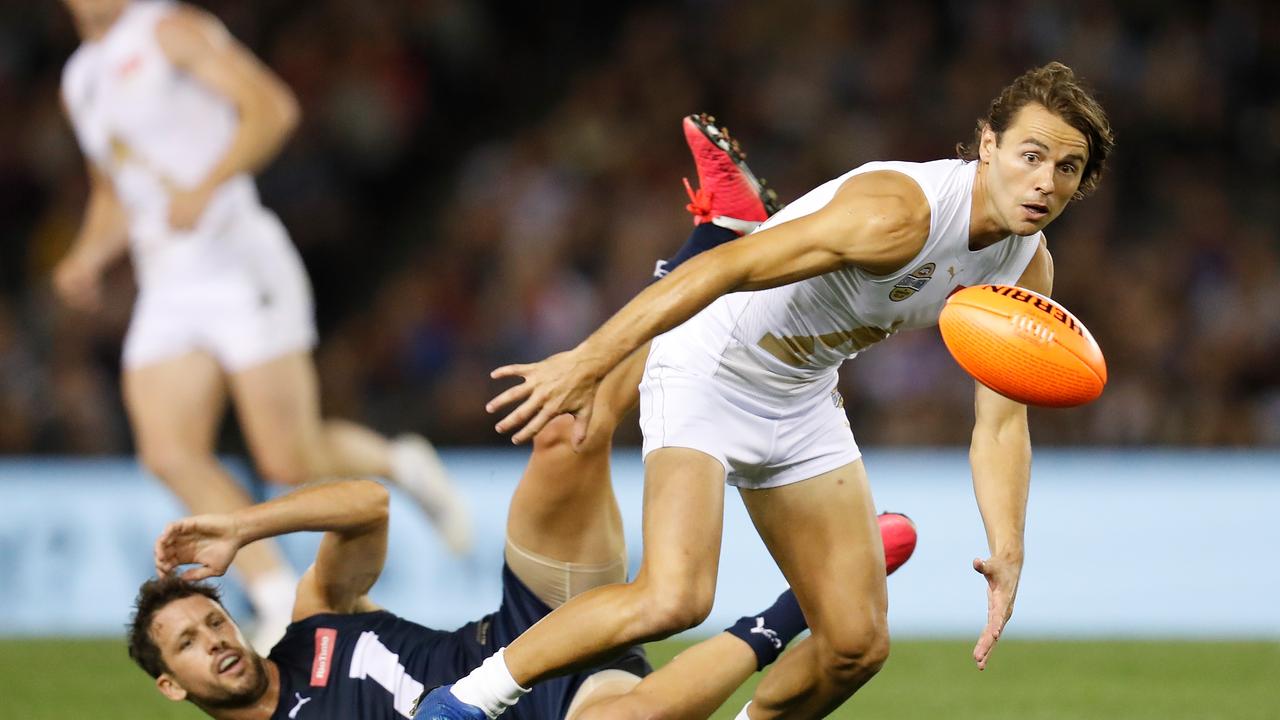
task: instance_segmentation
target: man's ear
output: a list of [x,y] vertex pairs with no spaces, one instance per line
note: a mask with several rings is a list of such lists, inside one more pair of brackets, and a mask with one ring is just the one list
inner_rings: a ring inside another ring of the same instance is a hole
[[170,700],[179,702],[185,700],[187,692],[170,674],[166,672],[157,677],[155,681],[157,689]]
[[979,156],[979,160],[984,163],[989,163],[996,150],[998,143],[997,135],[988,123],[984,123],[978,148]]

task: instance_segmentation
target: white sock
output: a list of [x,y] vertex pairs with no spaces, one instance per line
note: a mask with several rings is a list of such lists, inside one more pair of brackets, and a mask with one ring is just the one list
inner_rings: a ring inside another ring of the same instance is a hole
[[253,633],[248,639],[250,643],[259,654],[266,655],[275,644],[284,636],[291,619],[296,592],[297,578],[290,569],[282,568],[269,572],[258,578],[251,584],[246,583],[245,590],[256,614]]
[[743,708],[738,715],[735,716],[734,720],[750,720],[746,709],[751,705],[750,700]]
[[505,648],[503,648],[488,658],[476,669],[453,685],[451,692],[461,701],[480,708],[493,720],[530,691],[517,684],[508,669],[503,656]]
[[245,584],[245,591],[255,611],[260,618],[268,618],[291,617],[299,577],[290,569],[282,567],[263,574],[252,581]]

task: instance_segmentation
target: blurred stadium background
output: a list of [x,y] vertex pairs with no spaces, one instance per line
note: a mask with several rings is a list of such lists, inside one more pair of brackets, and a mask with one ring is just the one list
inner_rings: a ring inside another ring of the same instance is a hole
[[[299,245],[315,285],[322,339],[318,353],[327,410],[388,430],[413,427],[449,448],[478,510],[499,520],[523,455],[484,447],[506,445],[483,410],[490,368],[570,347],[645,284],[654,260],[672,252],[689,228],[679,178],[694,173],[677,125],[681,115],[707,109],[726,122],[785,201],[866,160],[948,157],[999,88],[1026,67],[1059,58],[1093,84],[1117,127],[1118,148],[1099,193],[1066,213],[1048,232],[1057,267],[1056,295],[1092,328],[1108,357],[1112,383],[1100,401],[1082,409],[1033,413],[1037,460],[1027,576],[1010,637],[1235,639],[1236,644],[1026,644],[1008,652],[1006,669],[973,679],[962,642],[908,644],[875,699],[853,701],[866,717],[956,716],[980,705],[985,718],[1280,718],[1280,571],[1275,561],[1280,490],[1280,6],[1269,2],[790,2],[521,3],[416,0],[202,1],[295,89],[305,111],[302,127],[258,184]],[[113,593],[128,593],[146,571],[148,541],[177,506],[124,459],[132,452],[118,390],[118,353],[134,290],[126,267],[112,275],[103,316],[77,316],[56,305],[47,278],[76,231],[87,189],[82,162],[57,102],[58,73],[77,40],[60,2],[0,4],[0,486],[0,635],[25,637],[0,641],[0,717],[25,718],[113,701],[102,717],[193,717],[154,701],[115,644],[57,644],[47,636],[112,634],[125,619]],[[880,501],[922,520],[921,556],[890,586],[899,629],[916,638],[969,638],[983,618],[981,581],[958,572],[983,546],[960,447],[967,442],[972,390],[931,331],[898,336],[851,365],[841,386]],[[448,567],[407,518],[385,584],[393,597],[432,571],[475,580],[475,591],[416,617],[439,625],[486,610],[497,554]],[[742,572],[762,556],[726,561],[718,609],[734,617],[775,587]],[[624,497],[636,490],[633,453],[618,458]],[[241,444],[229,423],[223,449],[236,457]],[[923,680],[937,688],[931,701],[912,691]],[[637,442],[634,424],[624,424],[620,445]],[[76,595],[88,573],[100,594]],[[756,543],[747,525],[727,530]]]

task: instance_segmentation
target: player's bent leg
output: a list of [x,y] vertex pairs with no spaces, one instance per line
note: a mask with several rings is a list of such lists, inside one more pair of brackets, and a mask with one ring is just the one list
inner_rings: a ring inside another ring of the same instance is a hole
[[471,541],[470,519],[464,501],[453,486],[434,448],[425,439],[410,433],[391,442],[364,427],[342,420],[321,421],[319,387],[315,364],[308,350],[295,350],[233,373],[229,382],[240,422],[260,472],[270,481],[292,485],[324,477],[382,476],[407,491],[426,513],[452,551],[461,555],[469,549]]
[[[247,492],[220,466],[214,454],[215,435],[225,407],[226,391],[222,370],[213,358],[203,353],[190,353],[176,358],[125,370],[123,377],[124,398],[141,462],[176,494],[192,514],[229,512],[252,504]],[[289,623],[296,577],[274,541],[261,541],[244,547],[237,556],[235,566],[244,577],[249,597],[258,615],[259,627],[253,642],[264,653]]]
[[621,417],[638,401],[638,386],[648,346],[640,349],[606,377],[596,397],[592,437],[576,449],[572,442],[574,419],[567,415],[552,420],[534,439],[532,456],[511,500],[508,516],[506,560],[515,575],[552,609],[571,597],[596,586],[626,581],[626,553],[621,517],[610,479],[611,436]]
[[775,488],[742,491],[742,497],[757,529],[793,589],[813,634],[797,645],[764,676],[750,707],[751,719],[825,717],[878,671],[888,657],[887,608],[884,549],[865,471],[860,460],[808,480]]
[[592,694],[575,698],[575,712],[567,715],[567,720],[667,720],[707,718],[743,683],[756,671],[756,657],[750,647],[734,636],[722,633],[688,648],[665,666],[646,678],[629,684],[620,682],[587,688]]
[[570,442],[574,419],[566,414],[551,421],[534,439],[533,452],[521,480],[513,494],[508,515],[505,559],[515,576],[549,607],[556,608],[575,595],[600,585],[622,582],[626,579],[626,551],[620,514],[610,480],[610,444],[598,443],[577,453]]
[[[603,674],[599,682],[593,683],[594,675],[579,690],[567,716],[571,720],[595,720],[679,718],[706,718],[726,702],[743,682],[757,671],[773,663],[793,639],[806,629],[807,623],[792,592],[788,589],[769,607],[741,618],[723,632],[684,651],[661,668],[643,678]],[[907,561],[914,552],[917,537],[914,524],[904,514],[882,513],[877,519],[885,551],[886,573],[891,574]]]
[[724,469],[719,461],[703,453],[685,448],[665,448],[651,452],[646,461],[643,534],[646,552],[638,575],[631,583],[607,585],[576,596],[507,646],[506,664],[516,682],[526,687],[545,678],[591,667],[622,648],[641,642],[662,638],[696,625],[705,618],[713,602],[722,522]]
[[259,472],[269,481],[293,486],[324,476],[365,474],[357,469],[338,468],[326,445],[321,421],[318,382],[315,368],[308,350],[298,350],[234,372],[229,379],[236,413]]

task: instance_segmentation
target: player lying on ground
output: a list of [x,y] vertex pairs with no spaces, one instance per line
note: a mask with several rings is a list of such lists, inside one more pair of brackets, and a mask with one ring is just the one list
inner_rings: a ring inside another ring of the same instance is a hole
[[[572,595],[598,585],[625,580],[625,552],[620,521],[609,480],[607,454],[578,454],[569,449],[568,418],[540,433],[533,459],[513,496],[509,513],[503,600],[499,610],[450,633],[423,627],[376,607],[366,595],[379,575],[387,550],[388,492],[371,480],[338,481],[306,487],[272,501],[225,514],[194,516],[171,524],[155,544],[156,578],[141,587],[130,633],[130,655],[155,679],[158,690],[173,701],[189,700],[211,716],[224,719],[375,720],[408,717],[424,689],[461,676]],[[538,685],[512,715],[533,720],[626,718],[623,711],[646,707],[645,717],[706,717],[758,668],[770,663],[805,624],[789,590],[768,610],[741,620],[724,633],[688,650],[661,671],[651,674],[641,648],[635,647],[600,665]],[[224,573],[238,551],[253,541],[299,531],[325,532],[315,559],[298,586],[292,626],[265,660],[248,645],[210,587],[194,581]],[[914,527],[901,514],[880,517],[889,573],[906,560],[915,544]],[[181,577],[172,574],[180,565],[197,564]]]
[[[579,346],[538,363],[499,368],[493,376],[525,378],[489,403],[489,411],[518,404],[496,427],[520,443],[563,412],[578,415],[576,438],[592,435],[594,395],[603,377],[651,339],[640,396],[645,458],[644,559],[634,581],[583,594],[568,603],[455,686],[432,694],[420,718],[493,718],[516,701],[524,688],[637,642],[665,637],[701,622],[713,600],[721,539],[719,523],[726,481],[738,488],[755,525],[799,599],[813,633],[766,675],[740,717],[755,719],[824,717],[878,672],[888,655],[887,599],[869,482],[836,388],[841,363],[898,331],[933,326],[949,293],[961,285],[1015,283],[1047,295],[1052,285],[1052,265],[1042,231],[1072,200],[1097,186],[1113,139],[1105,113],[1067,67],[1055,62],[1027,72],[1001,91],[961,160],[868,163],[812,190],[743,239],[707,251],[640,294]],[[981,669],[1011,614],[1021,571],[1031,453],[1025,407],[978,385],[970,455],[975,493],[987,534],[990,556],[973,564],[988,582],[988,618],[973,653]]]

